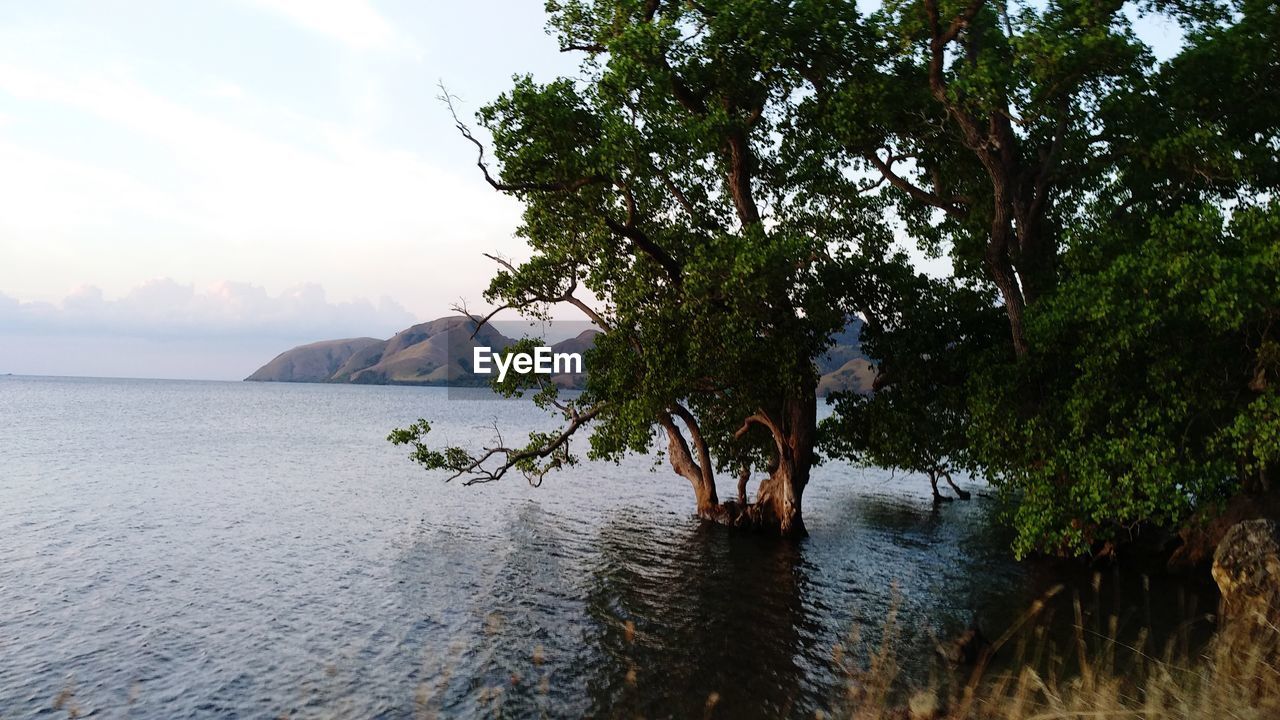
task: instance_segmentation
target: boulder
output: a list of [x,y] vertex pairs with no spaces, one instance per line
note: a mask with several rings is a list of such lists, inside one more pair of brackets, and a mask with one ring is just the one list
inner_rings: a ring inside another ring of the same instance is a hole
[[1251,637],[1258,645],[1271,645],[1280,623],[1280,528],[1274,520],[1256,519],[1236,523],[1224,535],[1215,552],[1212,568],[1212,575],[1222,594],[1223,625]]

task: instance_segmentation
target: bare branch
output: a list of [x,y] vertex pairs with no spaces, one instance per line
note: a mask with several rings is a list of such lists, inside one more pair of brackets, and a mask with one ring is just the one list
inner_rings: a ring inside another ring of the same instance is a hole
[[[509,309],[521,310],[537,303],[553,304],[558,303],[568,303],[582,312],[598,327],[605,332],[612,330],[611,324],[607,321],[595,310],[574,294],[578,286],[578,281],[575,274],[570,274],[566,288],[561,294],[552,296],[540,295],[530,292],[526,302],[505,304],[497,308],[482,319],[472,335],[473,339],[480,328],[500,312]],[[487,253],[482,253],[488,258],[499,264],[513,274],[517,273],[517,268],[509,261],[501,257]]]
[[604,175],[595,175],[562,181],[538,183],[505,183],[496,179],[491,175],[484,157],[485,151],[483,144],[474,136],[467,125],[460,120],[453,103],[453,98],[442,83],[439,86],[442,93],[439,98],[446,104],[456,127],[462,136],[476,147],[478,153],[476,165],[481,171],[486,182],[497,191],[513,193],[533,191],[554,192],[572,192],[590,185],[608,182],[610,178]]
[[508,260],[500,256],[488,253],[481,253],[487,258],[499,264],[512,273],[517,271],[516,267]]

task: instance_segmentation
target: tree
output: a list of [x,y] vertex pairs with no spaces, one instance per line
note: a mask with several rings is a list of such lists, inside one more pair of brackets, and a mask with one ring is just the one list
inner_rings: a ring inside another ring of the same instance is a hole
[[[972,448],[1003,487],[1018,494],[1013,516],[1019,553],[1042,549],[1071,555],[1090,551],[1106,541],[1127,539],[1147,525],[1177,526],[1199,509],[1210,509],[1240,493],[1271,494],[1273,470],[1280,455],[1280,406],[1276,384],[1280,366],[1277,322],[1280,318],[1280,206],[1273,202],[1234,210],[1229,219],[1214,205],[1187,205],[1172,216],[1099,228],[1085,246],[1064,255],[1065,279],[1060,290],[1029,316],[1028,332],[1039,348],[1012,372],[974,374],[972,411],[979,433]],[[1039,410],[1019,426],[1000,422],[1032,381],[1043,393]]]
[[[539,388],[535,400],[563,414],[564,426],[515,448],[431,450],[425,422],[392,435],[426,465],[484,482],[517,468],[535,478],[574,460],[568,444],[588,427],[594,458],[647,451],[661,433],[672,468],[692,484],[699,516],[720,522],[802,533],[801,497],[815,458],[815,359],[851,314],[860,315],[879,377],[875,395],[840,399],[827,448],[836,454],[935,474],[957,466],[981,472],[1001,490],[1019,533],[1017,551],[1083,552],[1148,523],[1172,524],[1235,493],[1270,489],[1278,456],[1276,197],[1280,160],[1280,8],[1265,0],[1153,0],[1135,5],[1115,0],[893,0],[866,17],[852,4],[813,0],[575,0],[550,3],[552,26],[566,51],[585,53],[582,79],[538,84],[527,78],[481,112],[500,169],[490,171],[479,141],[479,167],[488,183],[525,203],[521,232],[533,251],[528,261],[503,264],[485,296],[501,308],[544,317],[556,304],[576,307],[604,331],[588,361],[591,379],[581,396],[566,400],[534,378],[516,378],[503,391]],[[1187,32],[1182,50],[1162,63],[1131,29],[1134,12],[1163,12]],[[937,281],[915,275],[891,249],[893,231],[952,261],[955,277]],[[739,475],[739,500],[721,503],[714,478],[725,470]],[[753,470],[767,473],[752,503],[744,491]],[[1002,334],[992,332],[992,315],[1004,315]]]
[[862,336],[862,350],[877,361],[880,370],[871,393],[838,393],[828,399],[836,409],[822,424],[825,451],[858,464],[924,474],[929,478],[935,502],[945,499],[938,491],[938,481],[945,479],[959,498],[968,499],[970,495],[955,484],[951,473],[979,469],[966,443],[970,423],[967,375],[980,359],[971,355],[1007,340],[1007,328],[989,293],[944,280],[907,274],[887,286],[894,296],[874,325],[868,325]]
[[[572,306],[603,331],[587,358],[589,377],[582,395],[567,399],[538,377],[512,378],[501,390],[512,393],[538,387],[535,401],[558,412],[565,422],[555,433],[534,433],[523,447],[496,446],[476,453],[456,447],[433,451],[425,442],[430,426],[424,421],[391,434],[393,443],[410,445],[416,462],[477,482],[497,480],[514,468],[539,481],[547,471],[576,461],[569,444],[590,426],[589,456],[606,460],[652,449],[656,431],[666,438],[666,456],[673,470],[692,484],[698,516],[724,524],[772,529],[786,535],[804,533],[801,498],[816,459],[816,376],[814,362],[856,307],[870,306],[878,268],[903,262],[885,252],[891,238],[867,205],[841,202],[854,183],[788,163],[781,138],[810,87],[804,73],[846,31],[826,1],[693,3],[585,0],[549,4],[551,24],[565,50],[585,53],[582,80],[562,79],[541,85],[526,77],[478,115],[491,134],[498,170],[488,168],[483,146],[461,121],[457,127],[480,150],[479,169],[493,188],[517,197],[525,207],[519,234],[528,241],[533,256],[519,264],[503,261],[485,296],[502,309],[544,317],[556,306]],[[714,477],[725,470],[738,474],[738,500],[721,502]],[[765,472],[753,502],[747,502],[746,487],[753,469]]]
[[833,161],[880,178],[908,232],[934,252],[949,246],[959,278],[980,278],[998,288],[1016,355],[1027,354],[1026,308],[1055,289],[1062,228],[1073,218],[1078,200],[1089,193],[1127,147],[1128,138],[1118,136],[1107,119],[1114,100],[1135,90],[1152,61],[1149,51],[1132,35],[1121,3],[1110,0],[1062,0],[1053,3],[917,0],[887,3],[867,21],[884,40],[869,54],[865,47],[849,43],[842,69],[819,83],[805,114],[806,122]]
[[[932,455],[966,457],[1003,491],[1018,533],[1017,550],[1080,553],[1152,523],[1173,525],[1233,494],[1266,488],[1274,466],[1278,416],[1273,405],[1275,288],[1280,286],[1272,228],[1280,142],[1276,94],[1264,91],[1280,80],[1280,16],[1274,2],[1154,2],[1137,10],[1163,10],[1188,31],[1184,48],[1170,61],[1159,64],[1131,30],[1122,1],[1062,0],[1050,4],[923,0],[889,4],[871,20],[886,39],[875,63],[850,62],[813,97],[804,120],[814,146],[826,143],[833,162],[880,177],[907,232],[930,251],[949,250],[958,278],[998,289],[1013,351],[977,345],[951,357],[964,364],[967,428],[963,441],[944,432]],[[864,422],[909,422],[937,404],[935,393],[898,392],[895,401],[868,401],[845,408],[861,415],[843,429],[862,452],[878,449]],[[893,363],[909,365],[920,360],[888,353],[881,368],[891,379]],[[936,332],[928,318],[905,334]]]

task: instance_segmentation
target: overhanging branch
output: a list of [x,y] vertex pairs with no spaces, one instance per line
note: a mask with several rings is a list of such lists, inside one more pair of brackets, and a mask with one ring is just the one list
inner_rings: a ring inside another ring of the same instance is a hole
[[965,212],[956,201],[946,199],[934,193],[923,189],[907,180],[896,173],[891,166],[900,158],[890,155],[887,160],[880,158],[878,153],[872,152],[865,156],[893,186],[905,192],[914,199],[942,210],[954,218],[961,219],[965,218]]
[[[539,485],[547,473],[561,466],[570,438],[592,419],[605,409],[606,404],[602,403],[586,410],[581,411],[571,406],[562,406],[570,422],[559,433],[540,445],[517,449],[503,447],[501,434],[495,429],[498,444],[471,458],[469,462],[454,468],[455,472],[447,481],[465,477],[464,486],[497,481],[513,469],[532,460],[539,460],[551,457],[553,461],[545,466],[523,470],[526,477],[532,484]],[[494,458],[500,460],[495,467],[485,467]]]
[[467,125],[461,121],[456,112],[451,96],[441,83],[441,99],[447,106],[456,127],[462,136],[476,147],[478,153],[476,165],[489,185],[498,191],[513,193],[534,191],[551,192],[572,192],[590,185],[609,182],[610,178],[601,174],[550,182],[507,183],[494,178],[490,172],[486,163],[484,145],[472,133]]

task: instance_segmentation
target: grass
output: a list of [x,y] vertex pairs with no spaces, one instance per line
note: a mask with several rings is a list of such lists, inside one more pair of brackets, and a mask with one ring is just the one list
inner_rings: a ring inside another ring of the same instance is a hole
[[[928,687],[904,688],[894,650],[898,629],[897,613],[891,611],[886,619],[883,643],[862,668],[850,669],[842,710],[828,716],[858,720],[1097,720],[1101,718],[1251,720],[1280,719],[1280,660],[1273,648],[1280,647],[1280,629],[1241,623],[1220,628],[1198,651],[1190,652],[1189,623],[1161,644],[1153,643],[1149,633],[1142,629],[1130,643],[1121,640],[1117,616],[1108,616],[1106,629],[1088,628],[1078,595],[1072,600],[1073,628],[1065,648],[1051,641],[1044,625],[1036,624],[1050,597],[1061,590],[1060,586],[1038,601],[1008,631],[989,646],[971,667],[951,669]],[[1012,660],[992,662],[1006,652]]]

